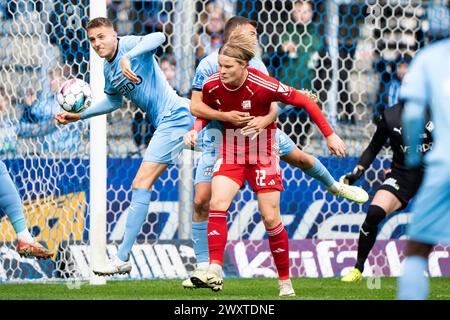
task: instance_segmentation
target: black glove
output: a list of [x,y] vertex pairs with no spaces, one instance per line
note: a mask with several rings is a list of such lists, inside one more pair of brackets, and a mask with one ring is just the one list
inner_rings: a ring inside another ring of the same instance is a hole
[[356,166],[353,171],[342,176],[341,175],[340,182],[345,184],[352,185],[362,176],[365,170],[360,168],[361,167]]

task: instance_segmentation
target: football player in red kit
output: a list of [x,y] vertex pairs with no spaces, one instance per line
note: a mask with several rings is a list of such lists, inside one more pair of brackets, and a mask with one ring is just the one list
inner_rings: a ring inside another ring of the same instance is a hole
[[[210,268],[203,273],[191,277],[191,281],[198,286],[209,286],[214,292],[223,289],[223,278],[222,263],[227,237],[227,211],[233,199],[246,180],[257,194],[259,208],[269,239],[269,244],[279,276],[280,296],[295,296],[290,279],[288,235],[281,221],[280,212],[280,192],[283,188],[276,142],[274,138],[276,126],[274,122],[251,138],[246,131],[229,123],[223,123],[221,152],[214,169],[208,228],[208,243],[210,255]],[[338,149],[344,154],[345,146],[341,139],[336,135],[321,112],[319,107],[313,99],[248,66],[248,62],[255,56],[254,37],[238,31],[233,32],[228,41],[219,51],[219,72],[212,74],[205,82],[203,88],[203,103],[224,112],[234,110],[248,113],[248,119],[265,115],[269,112],[271,103],[277,101],[305,109],[327,139],[328,145]],[[195,129],[199,131],[208,122],[198,118]]]

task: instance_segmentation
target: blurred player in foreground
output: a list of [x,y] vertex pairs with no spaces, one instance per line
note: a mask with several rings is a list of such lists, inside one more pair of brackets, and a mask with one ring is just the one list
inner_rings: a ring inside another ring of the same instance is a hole
[[[412,63],[400,90],[400,98],[405,100],[405,108],[403,116],[403,127],[407,144],[413,146],[418,144],[424,123],[424,115],[426,107],[430,108],[432,120],[435,125],[433,133],[433,149],[425,157],[425,176],[413,207],[413,217],[407,232],[409,239],[406,245],[404,267],[402,275],[398,281],[398,299],[426,299],[429,291],[428,279],[425,275],[428,257],[435,245],[439,243],[450,244],[450,153],[448,147],[450,132],[450,40],[446,39],[435,43],[419,52]],[[413,168],[420,165],[420,151],[412,147],[406,157],[406,163]]]

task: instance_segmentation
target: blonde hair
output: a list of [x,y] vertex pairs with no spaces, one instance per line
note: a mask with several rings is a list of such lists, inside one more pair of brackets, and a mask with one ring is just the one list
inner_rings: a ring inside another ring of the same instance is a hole
[[219,53],[226,56],[231,57],[237,60],[247,63],[256,55],[255,41],[254,36],[247,32],[243,32],[239,26],[231,33],[229,37],[227,42],[220,48]]

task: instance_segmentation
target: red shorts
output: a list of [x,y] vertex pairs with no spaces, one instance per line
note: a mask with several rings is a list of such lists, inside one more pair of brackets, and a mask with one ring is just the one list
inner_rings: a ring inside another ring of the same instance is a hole
[[282,176],[280,167],[278,162],[269,164],[232,164],[222,163],[224,159],[219,158],[216,163],[214,169],[213,177],[221,175],[229,178],[236,182],[241,188],[244,184],[245,180],[247,180],[255,193],[264,193],[284,190],[282,182]]

